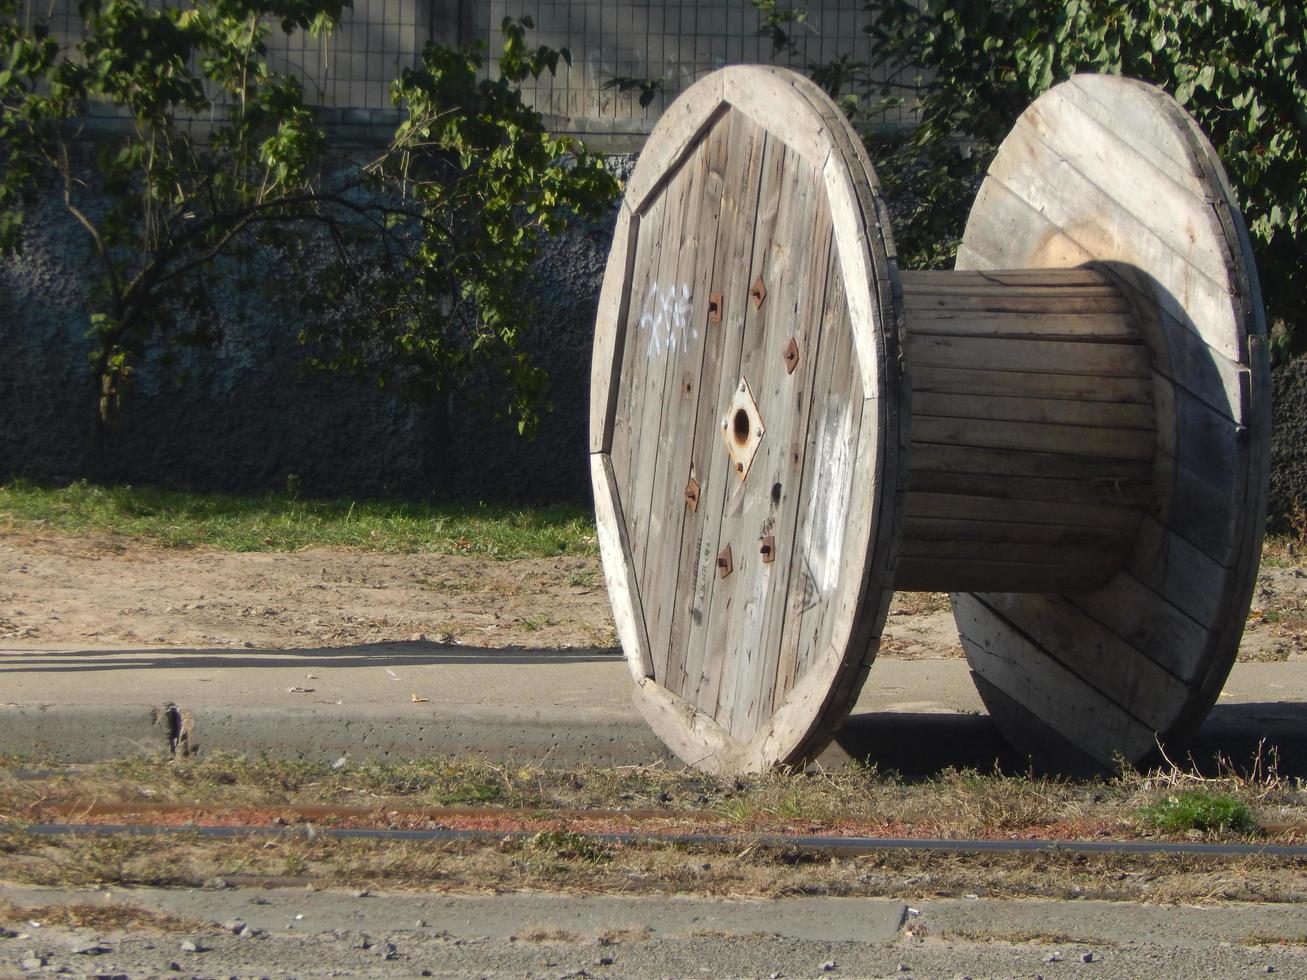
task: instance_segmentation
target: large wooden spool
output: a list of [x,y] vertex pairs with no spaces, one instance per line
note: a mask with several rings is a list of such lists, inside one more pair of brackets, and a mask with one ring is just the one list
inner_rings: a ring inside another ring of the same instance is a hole
[[783,69],[725,68],[691,87],[666,112],[648,141],[622,203],[600,301],[593,363],[590,450],[602,557],[617,626],[645,717],[682,760],[712,771],[746,771],[812,758],[839,729],[873,663],[893,589],[951,591],[957,627],[979,690],[998,727],[1020,752],[1065,769],[1144,761],[1161,741],[1186,734],[1210,709],[1236,656],[1260,551],[1268,467],[1269,394],[1264,315],[1246,233],[1218,158],[1189,116],[1162,90],[1118,77],[1078,76],[1038,98],[1004,142],[974,203],[954,272],[899,272],[886,208],[862,146],[838,109],[812,83]]

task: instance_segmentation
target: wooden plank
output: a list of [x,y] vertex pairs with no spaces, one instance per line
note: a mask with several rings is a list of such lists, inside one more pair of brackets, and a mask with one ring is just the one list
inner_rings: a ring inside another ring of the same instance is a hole
[[1124,313],[1097,314],[1030,312],[978,312],[946,305],[929,310],[909,310],[908,331],[920,335],[957,336],[975,336],[1023,340],[1053,340],[1107,343],[1140,344],[1139,334],[1130,318]]
[[708,324],[708,309],[721,212],[730,127],[722,120],[702,141],[690,190],[675,259],[674,290],[670,311],[677,316],[688,306],[684,322],[673,322],[665,337],[663,355],[668,361],[650,507],[651,513],[641,581],[644,587],[644,610],[655,657],[655,677],[663,678],[667,675],[671,621],[676,603],[681,545],[687,510],[684,494],[692,467],[700,383],[706,358],[707,332],[715,326]]
[[1051,476],[1046,478],[1028,477],[1017,480],[1008,475],[953,472],[946,470],[920,470],[914,464],[910,471],[910,486],[912,491],[942,494],[955,493],[965,496],[978,496],[1014,500],[1019,499],[1054,500],[1132,508],[1147,508],[1152,498],[1152,489],[1146,474],[1132,481],[1097,477],[1086,480],[1069,477],[1064,479]]
[[[641,304],[651,288],[655,288],[657,271],[664,235],[665,198],[659,196],[651,204],[640,223],[626,322],[621,375],[621,390],[617,398],[609,453],[626,522],[628,539],[634,547],[643,537],[642,531],[647,517],[646,512],[634,504],[643,476],[639,467],[640,436],[646,411],[660,412],[660,406],[651,404],[646,390],[649,362],[638,324],[642,313]],[[632,553],[638,568],[643,566],[639,555]]]
[[975,369],[970,367],[933,367],[912,361],[911,380],[913,392],[941,392],[954,394],[1007,395],[1019,390],[1026,397],[1085,400],[1152,404],[1152,378],[1132,377],[1128,378],[1067,374],[1033,374],[1026,372]]
[[701,497],[695,516],[684,523],[677,563],[676,603],[670,624],[667,674],[661,683],[670,691],[695,704],[702,677],[704,643],[691,644],[691,633],[710,611],[710,598],[714,583],[721,513],[731,474],[720,440],[718,421],[728,402],[723,392],[734,390],[749,301],[748,261],[751,254],[766,136],[742,114],[731,112],[727,118],[729,154],[711,276],[712,290],[723,293],[723,319],[710,330],[697,385],[692,459],[698,475]]
[[962,513],[972,520],[994,520],[1015,523],[1052,524],[1067,526],[1100,526],[1131,529],[1138,520],[1138,514],[1132,510],[1101,505],[1046,501],[1013,501],[982,497],[964,497],[960,495],[909,492],[905,505],[905,518],[922,517],[955,517]]
[[1102,765],[1115,766],[1117,757],[1140,758],[1152,750],[1156,733],[1047,654],[1043,649],[972,595],[954,596],[954,611],[964,648],[973,670]]
[[1063,546],[1070,545],[1095,546],[1100,550],[1113,550],[1133,539],[1129,530],[1098,525],[1067,525],[1032,523],[1008,523],[991,520],[969,520],[962,516],[936,518],[909,517],[904,521],[903,546],[905,551],[924,542],[958,542],[967,541],[979,543],[1006,542],[1044,546]]
[[[1085,457],[1069,454],[1035,453],[934,445],[913,441],[911,470],[915,478],[918,473],[964,473],[981,475],[1035,477],[1046,476],[1066,480],[1146,483],[1152,479],[1152,464],[1137,460]],[[1025,480],[1013,482],[1014,487],[1025,486]]]
[[735,740],[708,716],[680,697],[668,691],[651,679],[643,679],[637,689],[636,704],[645,720],[658,737],[685,763],[711,773],[723,775],[734,775],[748,768],[747,748]]
[[933,391],[913,392],[911,406],[913,420],[930,417],[1023,422],[1107,428],[1147,430],[1151,435],[1155,426],[1155,413],[1152,404],[1101,402],[1019,396],[983,396]]
[[596,509],[596,527],[607,591],[614,618],[616,630],[633,677],[637,682],[652,675],[653,661],[641,606],[639,589],[634,575],[624,517],[621,513],[617,486],[610,459],[605,454],[597,453],[590,456],[592,485]]
[[[1165,232],[1152,228],[1113,196],[1119,189],[1105,190],[1063,161],[1064,146],[1052,149],[1021,121],[1005,141],[1009,151],[996,158],[987,178],[1006,186],[1101,261],[1119,263],[1115,269],[1122,278],[1131,281],[1179,321],[1203,325],[1202,338],[1225,357],[1237,360],[1240,356],[1238,330],[1228,290],[1215,280],[1207,262],[1197,267],[1182,235],[1169,231],[1186,223],[1199,230],[1210,220],[1210,210],[1200,200],[1187,207],[1182,199],[1166,202],[1175,208]],[[1086,211],[1098,218],[1091,224],[1077,220]],[[1129,270],[1148,270],[1143,279]]]
[[977,342],[971,338],[929,336],[908,334],[905,345],[906,353],[913,370],[922,367],[1070,375],[1146,378],[1151,377],[1145,358],[1133,346],[1086,344],[1069,342],[990,339]]
[[1213,618],[1224,605],[1230,572],[1152,517],[1146,517],[1140,524],[1138,545],[1127,567],[1138,580],[1168,602],[1199,622],[1220,622],[1219,617]]
[[[717,714],[719,693],[728,678],[733,686],[734,660],[720,643],[732,612],[739,579],[717,576],[716,561],[719,551],[732,541],[724,529],[728,512],[740,503],[740,483],[722,446],[715,422],[725,411],[738,382],[742,349],[757,322],[757,311],[751,301],[742,301],[739,332],[735,336],[735,347],[724,356],[720,373],[713,386],[718,398],[712,429],[704,432],[705,452],[709,460],[711,495],[707,500],[709,508],[696,577],[702,591],[702,601],[692,610],[687,622],[685,698],[712,717]],[[785,155],[784,146],[770,137],[764,138],[759,166],[755,216],[750,236],[738,235],[741,251],[730,272],[730,295],[747,297],[748,289],[758,273],[763,242],[769,242],[776,220]],[[718,634],[718,644],[712,643],[713,634]]]
[[1151,86],[1128,78],[1088,74],[1072,76],[1067,86],[1059,86],[1050,95],[1115,132],[1131,150],[1150,162],[1156,169],[1167,173],[1171,179],[1180,181],[1196,195],[1207,197],[1208,185],[1198,177],[1201,167],[1182,130],[1175,125],[1173,102]]
[[[1001,561],[1012,564],[1077,566],[1083,564],[1120,566],[1128,553],[1129,537],[1123,534],[1113,541],[1049,542],[1031,543],[986,537],[973,539],[960,537],[950,539],[905,537],[900,552],[900,560],[915,559],[953,559],[959,561]],[[1033,578],[1025,591],[1045,591],[1042,581]],[[952,591],[951,587],[946,584],[931,591]],[[1063,533],[1072,531],[1062,528]]]
[[967,418],[951,418],[914,415],[912,423],[913,438],[932,444],[1075,455],[1080,454],[1103,458],[1152,460],[1156,445],[1154,433],[1147,429],[1103,427],[1089,424],[1071,425],[1052,423]]
[[1015,561],[901,556],[896,573],[896,586],[902,591],[917,591],[961,593],[983,592],[988,590],[1018,593],[1083,593],[1099,588],[1118,572],[1121,560],[1114,558],[1092,563],[1070,564],[1052,562],[1052,555],[1048,564]]
[[678,162],[717,121],[718,117],[726,112],[721,77],[709,77],[687,91],[663,112],[646,141],[635,170],[627,184],[625,198],[633,211],[642,214],[651,202],[657,198],[665,182],[674,171]]
[[[769,724],[780,655],[801,493],[802,451],[809,423],[830,264],[834,246],[830,214],[816,172],[805,171],[789,210],[789,241],[777,235],[768,264],[767,281],[777,283],[774,297],[770,289],[765,307],[765,334],[744,357],[744,375],[758,379],[760,405],[768,406],[764,419],[769,429],[748,477],[753,486],[746,500],[740,524],[750,568],[755,578],[753,597],[762,604],[736,621],[740,627],[727,640],[736,650],[757,650],[753,671],[739,671],[729,729],[739,738],[753,738]],[[783,552],[768,563],[759,562],[759,541],[769,535]],[[791,374],[782,354],[793,336],[800,352],[799,366]]]
[[1195,179],[1190,167],[1151,161],[1115,131],[1080,111],[1079,104],[1054,93],[1047,99],[1037,101],[1023,116],[1016,131],[1027,129],[1062,162],[1061,169],[1079,176],[1085,183],[1068,183],[1065,193],[1076,193],[1082,186],[1093,186],[1105,198],[1199,272],[1217,284],[1227,280],[1224,239],[1217,229],[1209,198]]
[[620,370],[622,366],[628,320],[629,292],[625,287],[631,276],[634,262],[639,220],[623,202],[619,209],[598,303],[592,360],[589,435],[589,452],[607,452],[611,448],[614,418],[621,386]]
[[812,356],[812,381],[804,431],[796,434],[790,457],[797,451],[796,498],[786,551],[780,556],[787,564],[787,587],[777,641],[777,659],[770,701],[774,711],[781,705],[794,684],[799,668],[801,628],[800,621],[805,612],[825,601],[809,564],[806,524],[812,513],[815,480],[821,469],[816,457],[821,450],[820,431],[824,423],[826,399],[832,388],[836,363],[853,357],[852,340],[847,333],[847,315],[834,245],[832,240],[832,258],[823,274],[823,300],[822,319],[813,331],[821,339]]
[[1070,603],[1186,684],[1193,685],[1199,681],[1214,633],[1126,572],[1121,572],[1101,589],[1087,594],[1067,597]]
[[[745,510],[753,500],[768,501],[770,485],[755,484],[734,474],[726,478],[729,487],[721,521],[720,543],[733,546],[736,573],[718,581],[704,634],[706,648],[705,671],[716,696],[712,704],[705,697],[698,703],[729,731],[740,684],[748,684],[759,667],[760,653],[755,642],[741,642],[741,628],[753,635],[760,629],[770,568],[758,572],[756,537],[744,523]],[[789,245],[788,238],[798,213],[796,203],[806,169],[802,158],[783,143],[775,142],[775,168],[764,168],[752,253],[748,266],[751,284],[757,277],[774,280],[772,261],[777,242]],[[768,286],[766,300],[760,308],[749,302],[738,374],[752,386],[760,383],[758,373],[774,297]],[[733,390],[723,377],[723,391]]]
[[1192,691],[1185,683],[1121,638],[1118,633],[1087,616],[1071,602],[1056,596],[1027,597],[985,592],[973,597],[1015,627],[1049,656],[1153,731],[1165,731],[1190,698]]
[[639,386],[639,398],[642,404],[638,426],[632,424],[632,484],[622,496],[630,529],[632,554],[645,603],[657,598],[650,591],[648,549],[652,528],[659,522],[663,506],[653,506],[662,424],[668,405],[668,376],[673,373],[680,353],[675,348],[686,340],[691,327],[687,313],[692,304],[687,283],[677,280],[677,265],[684,246],[683,228],[697,202],[698,183],[704,175],[704,142],[697,142],[659,194],[663,217],[659,251],[651,260],[650,286],[638,299],[639,318],[635,320],[634,337],[640,362],[632,376],[632,388]]
[[756,66],[741,66],[725,75],[724,94],[732,106],[797,154],[814,170],[820,170],[831,151],[830,133],[820,122],[790,76],[778,74]]

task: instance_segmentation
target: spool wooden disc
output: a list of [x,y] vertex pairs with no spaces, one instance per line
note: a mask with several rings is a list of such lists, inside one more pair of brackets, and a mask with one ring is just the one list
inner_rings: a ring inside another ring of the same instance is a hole
[[844,118],[815,86],[795,74],[759,67],[725,68],[694,85],[668,109],[646,143],[621,205],[596,323],[590,450],[600,544],[617,629],[638,687],[637,704],[654,729],[682,759],[711,771],[753,770],[802,758],[823,747],[846,716],[874,655],[890,601],[900,510],[900,414],[903,384],[897,341],[893,249],[872,169]]
[[1270,391],[1264,314],[1250,244],[1222,165],[1196,124],[1170,96],[1153,86],[1115,76],[1077,76],[1045,93],[1024,113],[997,153],[972,209],[956,266],[960,271],[1094,265],[1109,272],[1132,301],[1151,354],[1157,425],[1153,499],[1126,567],[1099,590],[1075,596],[973,592],[952,597],[958,629],[981,694],[998,726],[1017,749],[1062,768],[1095,768],[1148,759],[1161,740],[1183,735],[1207,714],[1232,667],[1247,614],[1260,553],[1269,467]]

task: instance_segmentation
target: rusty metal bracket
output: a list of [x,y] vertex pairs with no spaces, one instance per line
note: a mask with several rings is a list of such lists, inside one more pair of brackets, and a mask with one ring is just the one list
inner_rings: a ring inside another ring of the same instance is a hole
[[786,368],[787,374],[792,374],[797,367],[800,359],[799,347],[795,338],[791,337],[783,353],[783,357]]
[[722,319],[722,293],[711,293],[709,297],[707,318],[708,324],[719,324]]
[[762,562],[766,564],[772,563],[775,559],[775,540],[773,535],[767,535],[760,539],[760,553]]
[[729,544],[718,555],[716,563],[719,577],[724,578],[730,575],[733,570],[733,561],[731,548]]
[[760,274],[752,285],[749,291],[749,295],[753,300],[755,309],[760,308],[766,297],[767,291],[762,277]]
[[691,512],[696,512],[698,507],[700,492],[700,485],[692,475],[685,488],[684,494],[686,505]]

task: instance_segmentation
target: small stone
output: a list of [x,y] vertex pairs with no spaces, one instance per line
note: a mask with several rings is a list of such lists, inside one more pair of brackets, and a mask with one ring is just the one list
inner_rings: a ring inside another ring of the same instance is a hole
[[415,928],[421,929],[426,927],[426,921],[420,918],[415,921]]
[[615,962],[612,956],[601,956],[594,959],[594,964],[598,966],[610,966]]
[[909,965],[902,962],[898,964],[897,968],[899,972],[907,972],[911,969]]
[[270,900],[261,896],[255,896],[250,900],[251,904],[260,905],[266,905],[270,904]]
[[360,889],[356,890],[352,893],[354,898],[363,898],[370,897],[371,893],[368,889]]
[[1268,964],[1264,969],[1264,973],[1270,974],[1276,972],[1274,966]]
[[398,958],[398,953],[397,948],[394,943],[387,942],[380,945],[380,955],[385,960],[394,960]]
[[0,926],[0,939],[14,938],[19,934],[16,932]]
[[80,945],[72,947],[71,952],[77,955],[84,955],[93,956],[107,953],[112,951],[112,947],[106,944],[97,941],[95,943]]
[[823,963],[821,966],[822,972],[829,972],[833,971],[837,968],[837,964],[832,960]]
[[166,969],[172,972],[180,972],[182,969],[181,965],[175,961],[170,961]]
[[1058,952],[1053,952],[1044,957],[1044,962],[1049,963],[1059,962],[1062,961],[1062,955]]
[[1082,963],[1089,963],[1093,962],[1095,958],[1093,952],[1086,952],[1081,955],[1080,959]]
[[428,969],[421,970],[419,975],[424,977],[428,977],[433,976],[432,971]]
[[212,877],[205,879],[202,883],[202,888],[208,890],[222,890],[228,887],[227,881],[220,877]]
[[186,939],[181,942],[180,947],[183,952],[198,953],[207,951],[207,947],[204,947],[199,941],[191,939]]
[[351,948],[367,950],[371,948],[373,944],[366,935],[362,935],[351,944]]
[[223,923],[223,929],[236,934],[240,934],[246,927],[246,923],[240,920],[232,919]]
[[45,964],[44,958],[37,956],[30,956],[22,959],[20,963],[21,969],[28,971],[41,969]]

